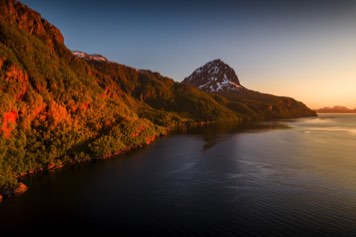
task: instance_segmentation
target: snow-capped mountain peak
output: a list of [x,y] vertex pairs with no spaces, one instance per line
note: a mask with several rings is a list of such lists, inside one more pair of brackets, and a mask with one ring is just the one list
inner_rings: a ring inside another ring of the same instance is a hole
[[80,51],[72,51],[73,55],[78,56],[76,57],[82,58],[86,60],[91,60],[95,61],[108,62],[109,60],[105,57],[101,55],[97,54],[88,54],[84,52]]
[[189,77],[185,78],[182,82],[184,84],[189,84],[194,86],[202,90],[209,92],[235,91],[241,91],[244,87],[240,83],[238,78],[234,70],[230,66],[226,64],[220,59],[216,59],[207,63],[203,66],[195,70]]

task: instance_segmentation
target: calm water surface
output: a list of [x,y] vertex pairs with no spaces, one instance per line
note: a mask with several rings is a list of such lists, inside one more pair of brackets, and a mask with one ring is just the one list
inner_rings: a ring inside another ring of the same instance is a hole
[[42,233],[43,228],[53,228],[53,234],[67,233],[72,228],[81,233],[88,232],[102,234],[108,233],[145,234],[195,235],[254,236],[356,236],[356,115],[321,114],[319,118],[301,119],[290,121],[266,122],[244,127],[230,125],[199,128],[161,138],[149,146],[116,159],[67,168],[44,175],[36,175],[22,180],[31,188],[25,194],[11,199],[7,199],[0,203],[0,233]]

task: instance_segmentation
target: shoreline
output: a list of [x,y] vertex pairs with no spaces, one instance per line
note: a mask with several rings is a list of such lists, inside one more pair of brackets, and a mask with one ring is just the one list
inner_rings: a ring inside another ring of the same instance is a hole
[[[43,168],[22,174],[19,174],[17,177],[18,181],[21,178],[29,176],[60,169],[67,167],[88,163],[100,160],[107,160],[111,159],[118,158],[119,155],[124,154],[149,145],[153,142],[158,138],[168,134],[169,129],[167,129],[164,134],[157,136],[152,140],[148,143],[143,143],[139,145],[134,146],[119,152],[109,155],[105,155],[99,158],[94,158],[90,160],[77,162],[73,162],[65,164],[55,165],[57,164],[49,164],[48,163],[47,168]],[[25,193],[28,189],[28,188],[24,183],[20,182],[19,181],[19,185],[15,188],[8,189],[4,189],[0,190],[0,202],[5,199],[11,198],[18,195]]]
[[[255,122],[266,121],[272,121],[269,119],[265,119],[263,120],[243,120],[221,121],[205,121],[183,124],[176,125],[172,127],[165,127],[165,133],[155,137],[148,143],[144,143],[129,148],[111,155],[105,155],[99,158],[94,158],[88,161],[72,162],[71,163],[56,165],[58,164],[48,164],[46,168],[41,168],[41,169],[25,173],[26,174],[19,174],[17,178],[18,179],[28,176],[35,175],[41,173],[48,172],[66,167],[83,164],[84,163],[88,163],[100,160],[106,160],[118,158],[121,155],[149,145],[157,139],[161,137],[166,136],[172,133],[174,134],[178,131],[189,129],[196,127],[202,127],[222,123],[235,123],[238,125],[246,124]],[[22,194],[26,192],[29,188],[23,183],[19,181],[19,185],[15,188],[9,189],[4,189],[0,190],[0,202],[5,199],[11,198]],[[318,117],[316,116],[308,116],[294,117],[294,119],[297,118]]]
[[315,112],[318,114],[356,114],[356,112]]

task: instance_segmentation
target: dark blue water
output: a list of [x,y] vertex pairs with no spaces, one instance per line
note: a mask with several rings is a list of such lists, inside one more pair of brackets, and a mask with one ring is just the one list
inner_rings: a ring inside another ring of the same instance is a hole
[[210,236],[220,235],[225,236],[356,236],[356,115],[335,115],[325,114],[317,118],[262,123],[243,127],[232,125],[218,125],[194,129],[161,138],[151,145],[116,159],[67,168],[47,174],[36,175],[22,180],[30,188],[24,195],[4,200],[0,205],[0,233],[43,233],[44,229],[52,228],[54,234],[67,234],[71,228],[80,233],[87,232],[101,234],[111,233],[124,234]]

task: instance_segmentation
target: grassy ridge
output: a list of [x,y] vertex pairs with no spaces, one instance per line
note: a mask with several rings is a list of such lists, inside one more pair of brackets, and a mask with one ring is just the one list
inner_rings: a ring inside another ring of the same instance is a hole
[[233,92],[221,94],[214,94],[215,99],[219,101],[229,108],[237,113],[246,120],[259,120],[282,119],[301,117],[305,117],[316,116],[316,113],[310,109],[304,104],[294,99],[289,97],[277,96],[272,95],[249,90],[244,90],[236,94]]

